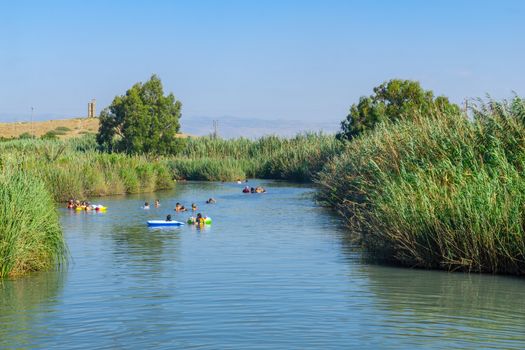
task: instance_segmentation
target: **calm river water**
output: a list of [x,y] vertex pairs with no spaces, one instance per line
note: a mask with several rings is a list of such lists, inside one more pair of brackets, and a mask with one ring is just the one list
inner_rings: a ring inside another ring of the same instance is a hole
[[[62,221],[72,260],[62,272],[39,273],[25,278],[0,282],[0,348],[127,349],[161,348],[210,349],[324,349],[363,348],[525,348],[525,280],[511,277],[426,271],[378,266],[363,262],[358,251],[350,245],[338,218],[312,201],[312,188],[275,182],[254,182],[249,185],[263,184],[269,192],[261,195],[241,193],[242,185],[214,183],[180,183],[175,190],[153,194],[103,198],[97,201],[109,206],[107,213],[76,213],[62,209]],[[146,219],[162,219],[170,212],[174,219],[185,220],[190,214],[172,212],[176,201],[189,207],[195,201],[201,212],[213,217],[213,226],[201,230],[191,227],[152,229],[145,226]],[[162,208],[140,209],[145,199],[152,203],[155,198],[161,199]],[[218,200],[214,205],[204,204],[209,196]]]

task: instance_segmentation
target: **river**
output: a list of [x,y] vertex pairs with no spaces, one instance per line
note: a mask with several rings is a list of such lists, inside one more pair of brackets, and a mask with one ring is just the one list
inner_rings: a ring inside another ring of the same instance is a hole
[[[363,261],[360,252],[351,243],[337,216],[315,204],[311,187],[270,181],[252,181],[249,185],[262,184],[269,191],[265,194],[241,194],[242,185],[223,183],[179,183],[174,191],[102,198],[97,201],[110,207],[106,213],[78,213],[61,209],[63,226],[71,257],[67,267],[58,272],[37,273],[24,278],[0,281],[0,348],[34,349],[79,348],[102,349],[328,349],[365,348],[525,348],[525,279],[513,277],[441,272],[379,266]],[[213,218],[213,225],[200,230],[190,226],[160,229],[148,228],[144,223],[149,219],[162,219],[170,212],[175,220],[185,220],[189,213],[175,213],[172,209],[177,201],[189,207],[193,201],[199,206],[199,211]],[[140,209],[145,200],[153,203],[155,197],[161,200],[161,208]],[[215,205],[204,204],[209,196],[218,199]]]

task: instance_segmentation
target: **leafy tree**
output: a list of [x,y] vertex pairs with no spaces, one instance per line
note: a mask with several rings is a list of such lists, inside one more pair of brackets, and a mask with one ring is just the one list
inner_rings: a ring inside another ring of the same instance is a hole
[[177,152],[184,141],[176,136],[180,128],[179,120],[181,116],[181,104],[172,93],[165,96],[161,81],[156,75],[152,75],[146,83],[137,83],[128,90],[125,95],[115,97],[110,106],[102,111],[99,118],[100,122],[99,130],[96,138],[99,145],[104,149],[111,151],[131,153],[141,153],[172,154]]
[[436,109],[443,112],[458,112],[460,107],[449,102],[448,98],[441,96],[434,98],[433,92],[429,90],[423,90],[417,81],[393,79],[378,86],[373,89],[374,94],[367,97],[361,97],[358,103],[351,106],[350,111],[346,118],[341,124],[341,131],[337,134],[337,138],[343,140],[349,140],[357,136],[363,132],[371,129],[380,122],[388,120],[395,121],[405,117],[409,117],[417,112],[428,113]]

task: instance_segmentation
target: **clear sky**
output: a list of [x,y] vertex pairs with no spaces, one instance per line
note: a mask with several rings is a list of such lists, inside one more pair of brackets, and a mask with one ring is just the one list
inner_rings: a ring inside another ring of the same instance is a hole
[[460,102],[467,97],[482,97],[489,94],[496,98],[511,97],[512,91],[525,96],[525,1],[497,0],[343,1],[328,0],[222,1],[121,1],[101,0],[79,1],[16,1],[0,0],[0,115],[5,121],[10,114],[23,118],[30,115],[30,107],[34,105],[36,113],[63,116],[85,116],[90,98],[97,98],[98,108],[107,106],[115,95],[124,93],[134,82],[147,80],[153,72],[160,76],[167,91],[171,91],[182,101],[184,118],[232,116],[245,118],[331,121],[343,119],[350,105],[361,96],[370,94],[373,87],[391,78],[417,79],[426,88]]

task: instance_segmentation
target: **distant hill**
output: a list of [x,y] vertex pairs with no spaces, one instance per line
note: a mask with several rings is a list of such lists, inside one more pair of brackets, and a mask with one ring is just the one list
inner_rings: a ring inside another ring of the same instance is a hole
[[275,119],[271,120],[243,118],[228,116],[215,118],[207,117],[201,117],[185,118],[181,118],[182,131],[191,135],[197,135],[202,136],[211,134],[213,131],[213,120],[218,120],[218,133],[220,137],[227,138],[244,137],[251,138],[255,138],[267,135],[274,135],[290,137],[299,133],[311,131],[316,132],[333,133],[337,132],[341,124],[337,121],[319,122]]

